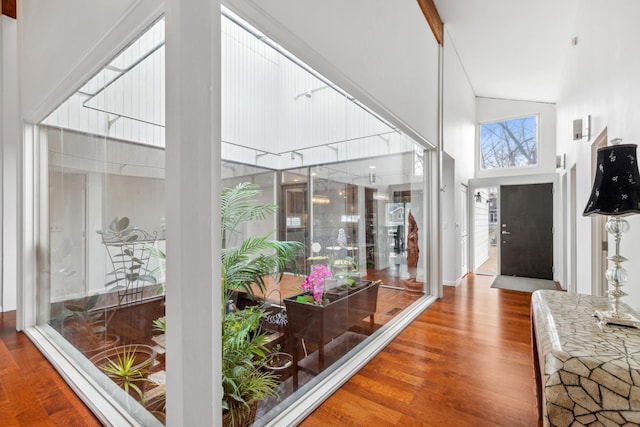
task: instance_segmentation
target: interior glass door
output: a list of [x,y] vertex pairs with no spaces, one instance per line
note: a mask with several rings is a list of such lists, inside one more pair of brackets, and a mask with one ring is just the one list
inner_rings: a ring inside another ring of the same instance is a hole
[[280,240],[285,241],[296,241],[302,243],[304,249],[298,256],[296,260],[297,267],[303,271],[306,271],[306,259],[308,256],[308,194],[306,181],[303,183],[283,184],[282,189],[282,205],[285,215],[281,215]]

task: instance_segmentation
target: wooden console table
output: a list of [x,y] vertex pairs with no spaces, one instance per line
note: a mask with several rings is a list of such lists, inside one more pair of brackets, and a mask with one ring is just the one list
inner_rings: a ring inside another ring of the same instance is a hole
[[[544,426],[564,426],[587,425],[622,426],[640,425],[640,329],[611,325],[600,325],[592,314],[597,309],[607,309],[609,305],[608,298],[546,290],[538,290],[532,296],[533,347],[539,415],[543,420]],[[619,311],[633,313],[629,307],[623,304]]]

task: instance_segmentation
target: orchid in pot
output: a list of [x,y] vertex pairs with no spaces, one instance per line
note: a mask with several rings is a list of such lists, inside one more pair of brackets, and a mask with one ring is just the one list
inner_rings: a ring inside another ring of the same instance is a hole
[[299,302],[303,302],[312,303],[318,305],[323,305],[327,303],[324,293],[325,289],[325,279],[330,278],[332,275],[331,271],[323,264],[315,265],[311,274],[306,277],[302,285],[302,289],[305,291],[310,291],[312,295],[299,295],[296,300]]

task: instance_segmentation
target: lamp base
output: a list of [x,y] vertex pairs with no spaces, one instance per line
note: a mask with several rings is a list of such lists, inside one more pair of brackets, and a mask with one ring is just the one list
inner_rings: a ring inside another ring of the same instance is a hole
[[630,314],[624,313],[615,313],[615,315],[613,311],[606,311],[596,310],[593,315],[598,318],[601,325],[612,324],[630,327],[640,328],[640,321],[634,316]]

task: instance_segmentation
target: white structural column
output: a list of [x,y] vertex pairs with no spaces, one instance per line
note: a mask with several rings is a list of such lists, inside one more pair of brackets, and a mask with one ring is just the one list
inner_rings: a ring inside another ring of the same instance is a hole
[[0,304],[2,311],[16,310],[17,252],[17,235],[18,202],[17,204],[19,150],[22,139],[21,135],[19,115],[18,88],[17,21],[4,15],[0,19],[0,35],[2,70],[0,74],[2,88],[1,99],[3,110],[0,129],[2,140],[2,151],[0,191],[2,195],[1,206],[2,227],[0,227],[0,234],[2,238],[2,256],[1,267],[2,280],[0,287],[2,292]]
[[[5,58],[2,40],[4,39],[3,35],[4,27],[1,13],[2,9],[2,6],[0,2],[0,128],[4,129],[5,125],[4,118],[4,78]],[[1,194],[3,193],[0,189],[0,242],[2,242],[0,246],[0,255],[3,259],[3,254],[4,242],[2,236],[3,224],[2,220],[4,209],[4,205]],[[4,169],[2,164],[3,160],[2,152],[5,142],[4,132],[0,131],[0,188],[1,190],[4,182],[2,171]],[[3,267],[1,260],[0,262],[0,312],[3,312],[3,308],[4,278],[2,273]]]
[[220,277],[220,210],[219,206],[220,182],[219,176],[220,154],[220,2],[208,0],[168,0],[166,15],[166,168],[167,232],[167,426],[211,426],[220,424],[221,412],[220,374],[221,370],[220,343],[221,306]]

